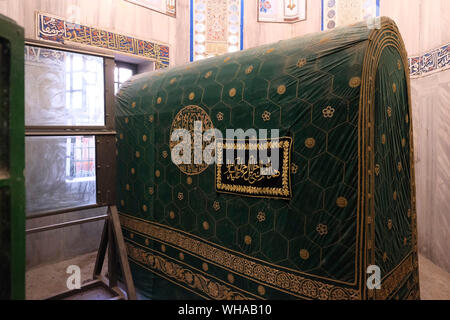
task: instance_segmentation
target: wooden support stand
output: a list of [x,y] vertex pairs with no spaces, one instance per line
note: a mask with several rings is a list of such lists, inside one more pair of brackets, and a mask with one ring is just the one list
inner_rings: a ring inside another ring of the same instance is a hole
[[[93,281],[85,284],[79,289],[67,291],[50,298],[50,300],[83,300],[96,299],[119,300],[136,300],[136,293],[127,256],[127,254],[116,206],[108,206],[108,216],[105,221],[93,274]],[[105,258],[108,249],[108,279],[101,275],[102,268]],[[126,289],[126,294],[118,285],[119,267],[121,272]]]

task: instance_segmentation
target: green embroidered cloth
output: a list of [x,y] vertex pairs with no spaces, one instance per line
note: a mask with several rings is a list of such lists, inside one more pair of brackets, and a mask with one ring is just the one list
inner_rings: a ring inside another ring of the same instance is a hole
[[[371,29],[364,23],[280,42],[135,77],[123,86],[117,98],[117,159],[118,163],[117,202],[135,283],[145,294],[156,299],[419,299],[411,110],[407,56],[395,22],[382,17],[381,28]],[[263,182],[252,190],[250,180],[234,180],[225,188],[229,172],[244,174],[241,167],[226,171],[213,164],[175,165],[171,159],[175,143],[170,141],[171,133],[178,128],[192,129],[194,120],[201,121],[203,130],[217,128],[225,135],[225,129],[279,129],[283,138],[280,175],[284,178],[274,179],[269,187]],[[381,289],[372,290],[367,287],[367,268],[372,265],[380,267]],[[279,186],[278,192],[269,188]]]

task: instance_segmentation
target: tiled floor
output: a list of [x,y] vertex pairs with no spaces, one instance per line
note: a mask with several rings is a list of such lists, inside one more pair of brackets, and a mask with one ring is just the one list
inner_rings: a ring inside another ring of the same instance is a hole
[[[26,273],[26,289],[27,299],[36,300],[46,298],[67,290],[66,281],[69,276],[66,272],[67,267],[71,265],[77,265],[81,268],[82,282],[91,280],[96,256],[96,251],[73,259],[31,269]],[[419,260],[421,295],[422,300],[450,300],[450,274],[440,268],[424,257],[420,255]],[[104,273],[106,273],[106,262],[104,268]]]

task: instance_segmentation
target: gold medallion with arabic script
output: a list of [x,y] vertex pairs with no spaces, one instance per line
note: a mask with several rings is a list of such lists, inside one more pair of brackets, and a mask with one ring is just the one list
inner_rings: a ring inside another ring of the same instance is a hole
[[[189,131],[191,138],[191,164],[181,164],[177,165],[182,172],[188,175],[198,175],[207,169],[208,165],[201,159],[195,159],[196,155],[194,152],[194,128],[195,122],[201,122],[202,126],[202,134],[208,130],[214,128],[212,121],[208,114],[201,107],[194,105],[189,105],[180,110],[173,120],[170,135],[171,136],[174,131],[178,129],[183,129]],[[170,148],[171,150],[180,142],[174,142],[170,141]],[[203,151],[206,146],[206,142],[203,142]],[[200,162],[202,164],[195,164]],[[202,154],[198,156],[204,156]]]

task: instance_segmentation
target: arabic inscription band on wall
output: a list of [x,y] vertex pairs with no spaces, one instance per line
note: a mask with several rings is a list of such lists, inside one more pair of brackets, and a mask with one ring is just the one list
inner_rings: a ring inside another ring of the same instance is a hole
[[42,40],[51,41],[63,44],[67,42],[71,42],[94,47],[137,56],[149,59],[155,60],[155,69],[168,68],[170,63],[169,47],[166,45],[162,45],[153,42],[142,40],[97,28],[69,22],[57,17],[47,14],[37,13],[36,28],[37,34],[37,38]]

